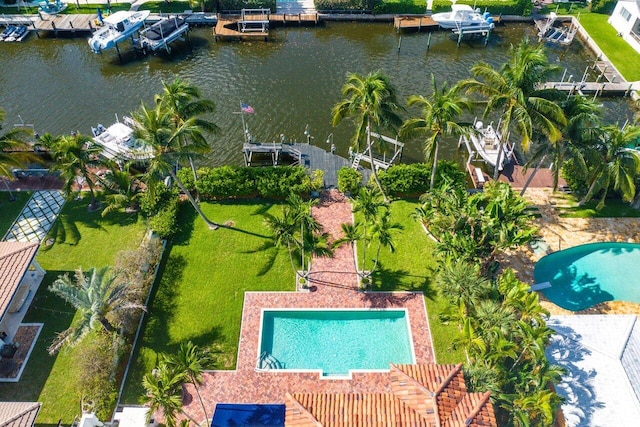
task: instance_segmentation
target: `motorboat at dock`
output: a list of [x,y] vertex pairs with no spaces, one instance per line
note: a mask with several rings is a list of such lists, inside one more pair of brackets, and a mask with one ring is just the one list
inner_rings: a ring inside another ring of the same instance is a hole
[[92,128],[93,142],[102,149],[102,154],[105,158],[117,161],[132,161],[145,162],[153,157],[152,149],[147,145],[142,143],[134,137],[135,121],[127,116],[123,116],[123,122],[119,121],[116,115],[116,122],[107,128],[100,124],[96,127]]
[[476,121],[474,125],[474,129],[470,132],[468,136],[462,136],[462,140],[466,145],[471,157],[478,155],[487,163],[493,167],[502,170],[505,164],[509,162],[513,155],[513,151],[508,142],[501,142],[502,137],[499,131],[495,129],[492,124],[486,126],[480,121]]
[[94,53],[99,53],[103,50],[115,47],[120,42],[131,36],[143,26],[145,20],[149,17],[150,11],[146,10],[140,11],[118,11],[104,18],[103,19],[104,26],[96,31],[88,41],[88,43]]
[[168,44],[179,38],[188,31],[189,25],[184,17],[176,16],[164,18],[144,29],[140,32],[139,47],[143,50],[147,50],[156,51],[163,48],[169,51]]
[[443,12],[434,14],[431,18],[439,24],[441,28],[446,29],[458,30],[463,29],[492,30],[495,26],[493,18],[489,12],[481,13],[479,9],[475,9],[468,5],[454,3],[450,12]]

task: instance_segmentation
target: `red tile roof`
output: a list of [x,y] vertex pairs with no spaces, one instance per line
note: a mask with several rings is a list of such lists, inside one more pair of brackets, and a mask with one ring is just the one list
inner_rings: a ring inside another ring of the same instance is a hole
[[38,243],[8,242],[0,242],[0,318],[4,315],[25,273],[28,269],[39,247]]
[[33,402],[0,402],[0,427],[33,427],[41,405],[41,403]]
[[297,393],[287,394],[286,405],[286,426],[417,426],[442,427],[497,426],[493,408],[489,398],[489,393],[467,393],[461,365],[415,364],[417,365],[391,365],[389,376],[391,393]]

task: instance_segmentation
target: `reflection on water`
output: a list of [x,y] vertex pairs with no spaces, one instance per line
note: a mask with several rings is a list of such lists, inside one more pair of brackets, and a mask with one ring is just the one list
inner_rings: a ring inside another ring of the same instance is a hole
[[[215,151],[211,156],[213,164],[241,163],[242,132],[238,112],[241,100],[253,106],[257,114],[245,117],[255,140],[270,141],[279,140],[282,133],[290,140],[303,141],[305,125],[309,124],[314,143],[324,146],[329,133],[334,132],[338,153],[346,156],[351,129],[346,123],[333,130],[331,126],[330,108],[341,98],[340,91],[347,72],[367,73],[380,68],[391,76],[401,100],[414,93],[428,94],[431,73],[435,74],[439,82],[453,82],[470,76],[469,69],[475,62],[484,61],[497,67],[505,61],[508,46],[527,36],[535,37],[533,26],[512,24],[494,31],[487,47],[481,42],[462,43],[457,49],[454,37],[447,32],[434,32],[427,52],[428,33],[403,35],[399,52],[399,37],[390,24],[362,23],[327,23],[326,27],[310,28],[282,28],[274,31],[275,38],[268,42],[213,42],[210,27],[191,30],[191,50],[186,43],[175,43],[172,54],[140,58],[123,45],[124,64],[120,64],[115,50],[96,55],[91,53],[85,39],[39,39],[33,36],[24,43],[1,43],[0,106],[7,111],[7,124],[13,123],[19,114],[28,122],[34,123],[38,132],[66,133],[76,129],[87,134],[96,123],[112,123],[115,114],[127,114],[138,107],[141,101],[150,102],[161,89],[161,79],[169,80],[178,76],[197,84],[205,96],[217,102],[218,110],[213,119],[223,131],[211,141]],[[564,68],[579,80],[589,62],[595,59],[578,42],[565,49],[550,48],[550,60]],[[617,100],[605,102],[608,118],[622,122],[632,115],[626,102]],[[404,160],[413,161],[422,159],[420,144],[414,141],[406,149]],[[455,156],[455,144],[444,148],[444,156],[451,158]]]

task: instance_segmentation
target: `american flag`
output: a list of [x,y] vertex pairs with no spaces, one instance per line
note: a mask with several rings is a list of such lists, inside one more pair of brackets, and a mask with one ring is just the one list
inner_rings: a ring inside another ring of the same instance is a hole
[[247,114],[251,114],[255,113],[255,111],[253,107],[247,104],[243,103],[241,103],[241,110],[242,112]]

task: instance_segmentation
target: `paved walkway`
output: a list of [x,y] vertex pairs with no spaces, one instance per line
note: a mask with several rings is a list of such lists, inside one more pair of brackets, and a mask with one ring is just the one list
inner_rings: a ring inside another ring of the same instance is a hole
[[35,191],[10,229],[5,236],[3,240],[8,241],[31,242],[41,242],[45,237],[57,218],[59,213],[64,205],[65,199],[62,192],[58,190],[45,190],[43,191]]
[[[385,392],[388,385],[387,373],[354,373],[351,379],[322,379],[318,373],[300,373],[281,371],[255,371],[259,350],[262,308],[405,308],[408,313],[416,363],[431,363],[435,362],[423,294],[406,292],[388,293],[376,292],[366,293],[358,291],[358,283],[353,258],[353,250],[346,245],[336,250],[333,258],[313,259],[310,277],[311,292],[245,292],[236,371],[213,371],[203,374],[203,383],[199,389],[207,408],[207,413],[211,417],[217,403],[283,403],[287,392],[355,393],[360,392],[375,393]],[[320,204],[312,210],[313,215],[334,238],[340,237],[340,223],[352,221],[351,204],[336,190],[332,190],[323,196]],[[194,389],[191,385],[186,385],[183,411],[196,420],[204,420],[203,412]]]

